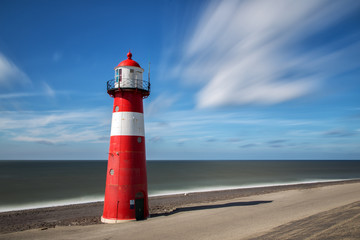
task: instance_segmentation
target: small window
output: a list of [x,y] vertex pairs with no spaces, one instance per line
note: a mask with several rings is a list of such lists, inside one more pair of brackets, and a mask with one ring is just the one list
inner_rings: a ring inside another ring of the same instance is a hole
[[134,70],[132,69],[130,69],[130,73],[134,73]]

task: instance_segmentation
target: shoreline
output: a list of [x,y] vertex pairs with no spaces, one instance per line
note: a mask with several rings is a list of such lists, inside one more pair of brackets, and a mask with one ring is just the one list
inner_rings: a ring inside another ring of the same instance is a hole
[[[241,186],[226,186],[210,187],[190,189],[188,191],[184,190],[174,191],[163,191],[163,193],[151,194],[148,196],[149,198],[160,197],[168,197],[187,194],[194,194],[210,192],[233,191],[246,189],[261,188],[278,187],[299,185],[306,184],[330,183],[354,181],[360,181],[360,178],[353,178],[349,179],[338,179],[297,181],[284,183],[279,182],[267,184],[262,183],[258,184],[248,184]],[[96,196],[88,196],[84,197],[79,197],[60,200],[51,200],[43,202],[27,203],[28,204],[11,205],[0,207],[0,213],[6,213],[18,211],[22,211],[40,209],[50,208],[57,207],[64,207],[74,205],[91,204],[96,203],[103,202],[103,196],[100,197]],[[89,199],[87,200],[80,200],[82,199]]]
[[[2,212],[0,214],[0,234],[22,231],[32,229],[44,229],[53,228],[59,226],[83,226],[97,224],[101,224],[100,219],[102,213],[103,201],[97,202],[50,207],[25,210]],[[298,190],[323,187],[328,186],[355,183],[360,183],[360,179],[348,180],[297,184],[265,187],[259,187],[200,192],[196,192],[181,194],[154,196],[149,197],[150,218],[175,214],[179,208],[209,203],[219,201],[264,194],[293,190]]]
[[339,179],[319,180],[297,181],[285,183],[278,182],[269,184],[249,184],[241,186],[228,186],[210,187],[194,189],[192,189],[188,191],[178,191],[170,192],[166,193],[164,190],[164,193],[156,194],[149,195],[149,197],[155,197],[170,196],[174,195],[191,194],[196,193],[213,192],[224,191],[231,190],[229,191],[236,190],[249,189],[256,188],[271,187],[290,186],[304,184],[330,183],[336,182],[353,181],[360,181],[360,178],[353,178],[349,179]]

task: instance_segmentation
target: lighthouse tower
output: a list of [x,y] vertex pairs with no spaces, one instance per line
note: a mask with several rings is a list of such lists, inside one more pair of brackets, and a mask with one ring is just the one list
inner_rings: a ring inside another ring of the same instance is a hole
[[144,71],[136,61],[132,60],[132,55],[130,51],[127,55],[127,59],[119,63],[115,68],[115,79],[111,80],[107,82],[107,92],[114,99],[111,128],[111,133],[107,172],[103,215],[100,220],[105,223],[115,223],[132,220],[141,220],[145,219],[149,216],[146,165],[144,129],[143,99],[150,95],[150,82],[142,80]]

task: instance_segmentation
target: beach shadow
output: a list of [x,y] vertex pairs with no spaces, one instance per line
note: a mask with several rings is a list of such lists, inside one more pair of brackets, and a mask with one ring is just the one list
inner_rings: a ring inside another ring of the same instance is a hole
[[247,206],[251,206],[256,205],[269,203],[273,202],[272,200],[270,201],[257,201],[239,202],[235,202],[223,204],[206,205],[200,206],[185,207],[181,208],[177,208],[170,212],[163,213],[159,213],[151,214],[151,217],[168,216],[176,213],[190,211],[203,210],[212,209],[223,208],[232,207]]

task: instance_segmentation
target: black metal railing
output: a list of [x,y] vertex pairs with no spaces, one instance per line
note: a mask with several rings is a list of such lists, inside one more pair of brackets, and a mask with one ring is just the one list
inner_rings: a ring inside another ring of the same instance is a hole
[[138,89],[146,92],[150,92],[150,82],[139,79],[122,78],[121,81],[115,81],[115,79],[110,79],[112,80],[107,81],[107,91],[110,92],[123,89]]

